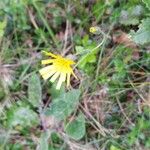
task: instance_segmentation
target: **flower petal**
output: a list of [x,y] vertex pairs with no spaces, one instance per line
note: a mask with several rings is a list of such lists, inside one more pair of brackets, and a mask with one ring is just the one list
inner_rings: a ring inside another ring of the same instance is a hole
[[45,74],[51,70],[52,68],[53,70],[53,65],[48,65],[50,66],[47,66],[39,70],[39,71],[41,75]]
[[52,75],[57,71],[53,70],[52,71],[47,73],[47,74],[42,75],[43,79],[46,80],[52,76]]
[[60,72],[56,72],[51,78],[50,81],[53,82],[57,79],[60,74]]
[[61,73],[60,76],[60,77],[57,84],[56,89],[59,90],[62,84],[62,82],[64,82],[66,78],[66,74],[65,73]]
[[49,52],[43,51],[43,52],[46,56],[50,56],[54,58],[57,58],[58,56],[53,54]]
[[40,70],[39,71],[44,80],[46,80],[56,72],[52,65],[45,67]]
[[47,60],[43,60],[42,59],[41,64],[44,64],[42,65],[53,63],[53,59],[45,59]]
[[71,71],[72,75],[77,79],[79,78],[75,75],[73,71]]
[[70,83],[70,77],[71,73],[67,73],[67,87],[69,87]]

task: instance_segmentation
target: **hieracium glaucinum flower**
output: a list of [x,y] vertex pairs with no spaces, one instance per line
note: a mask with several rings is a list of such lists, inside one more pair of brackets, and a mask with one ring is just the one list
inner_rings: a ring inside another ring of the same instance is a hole
[[50,78],[50,81],[53,82],[57,79],[58,79],[58,82],[56,88],[57,89],[59,90],[61,87],[62,83],[66,81],[67,83],[67,87],[69,87],[70,83],[70,76],[73,75],[77,80],[77,78],[73,71],[72,66],[72,65],[76,63],[75,62],[67,58],[63,58],[63,57],[59,55],[55,55],[49,52],[43,51],[44,52],[46,56],[50,56],[51,58],[44,60],[43,60],[40,62],[44,65],[48,65],[47,66],[39,70],[40,73],[44,80],[46,80]]
[[94,34],[98,35],[102,32],[101,31],[100,27],[96,26],[91,27],[89,28],[89,32],[93,33]]

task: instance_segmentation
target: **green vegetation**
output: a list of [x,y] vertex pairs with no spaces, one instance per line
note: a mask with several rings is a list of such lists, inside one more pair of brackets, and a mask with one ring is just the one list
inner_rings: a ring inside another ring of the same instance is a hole
[[[150,149],[150,0],[49,0],[0,0],[0,150],[82,150],[146,150]],[[56,90],[56,81],[53,85],[49,80],[44,81],[38,72],[42,67],[40,61],[46,57],[42,54],[43,50],[58,54],[72,59],[77,63],[73,67],[78,80],[71,76],[71,87],[68,89],[63,85],[60,90]],[[98,34],[93,34],[89,32],[89,28],[96,26],[99,30]]]

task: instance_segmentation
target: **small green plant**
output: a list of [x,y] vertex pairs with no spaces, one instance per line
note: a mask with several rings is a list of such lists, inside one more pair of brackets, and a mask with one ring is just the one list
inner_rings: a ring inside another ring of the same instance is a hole
[[[91,1],[85,0],[81,1],[75,0],[4,0],[0,2],[0,150],[21,150],[23,149],[38,150],[129,150],[150,149],[150,122],[149,124],[150,116],[149,102],[150,84],[149,80],[150,70],[150,55],[149,51],[150,39],[150,0],[103,0]],[[47,59],[43,58],[43,49]]]

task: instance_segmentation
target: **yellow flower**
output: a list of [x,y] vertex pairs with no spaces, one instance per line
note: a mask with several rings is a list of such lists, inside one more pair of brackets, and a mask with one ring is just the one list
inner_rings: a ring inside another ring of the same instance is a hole
[[100,34],[101,32],[101,31],[100,27],[96,26],[92,26],[94,27],[90,27],[89,31],[94,34]]
[[55,55],[49,52],[45,52],[44,50],[45,55],[52,57],[54,59],[48,59],[44,60],[43,59],[41,63],[45,65],[49,64],[51,64],[39,70],[40,73],[44,80],[48,80],[46,79],[50,78],[50,81],[53,82],[58,78],[59,78],[58,81],[56,88],[57,89],[59,90],[63,82],[67,81],[67,88],[70,84],[70,76],[72,75],[77,79],[76,75],[74,73],[72,67],[71,69],[71,65],[75,64],[75,62],[69,59],[61,57],[60,55]]

